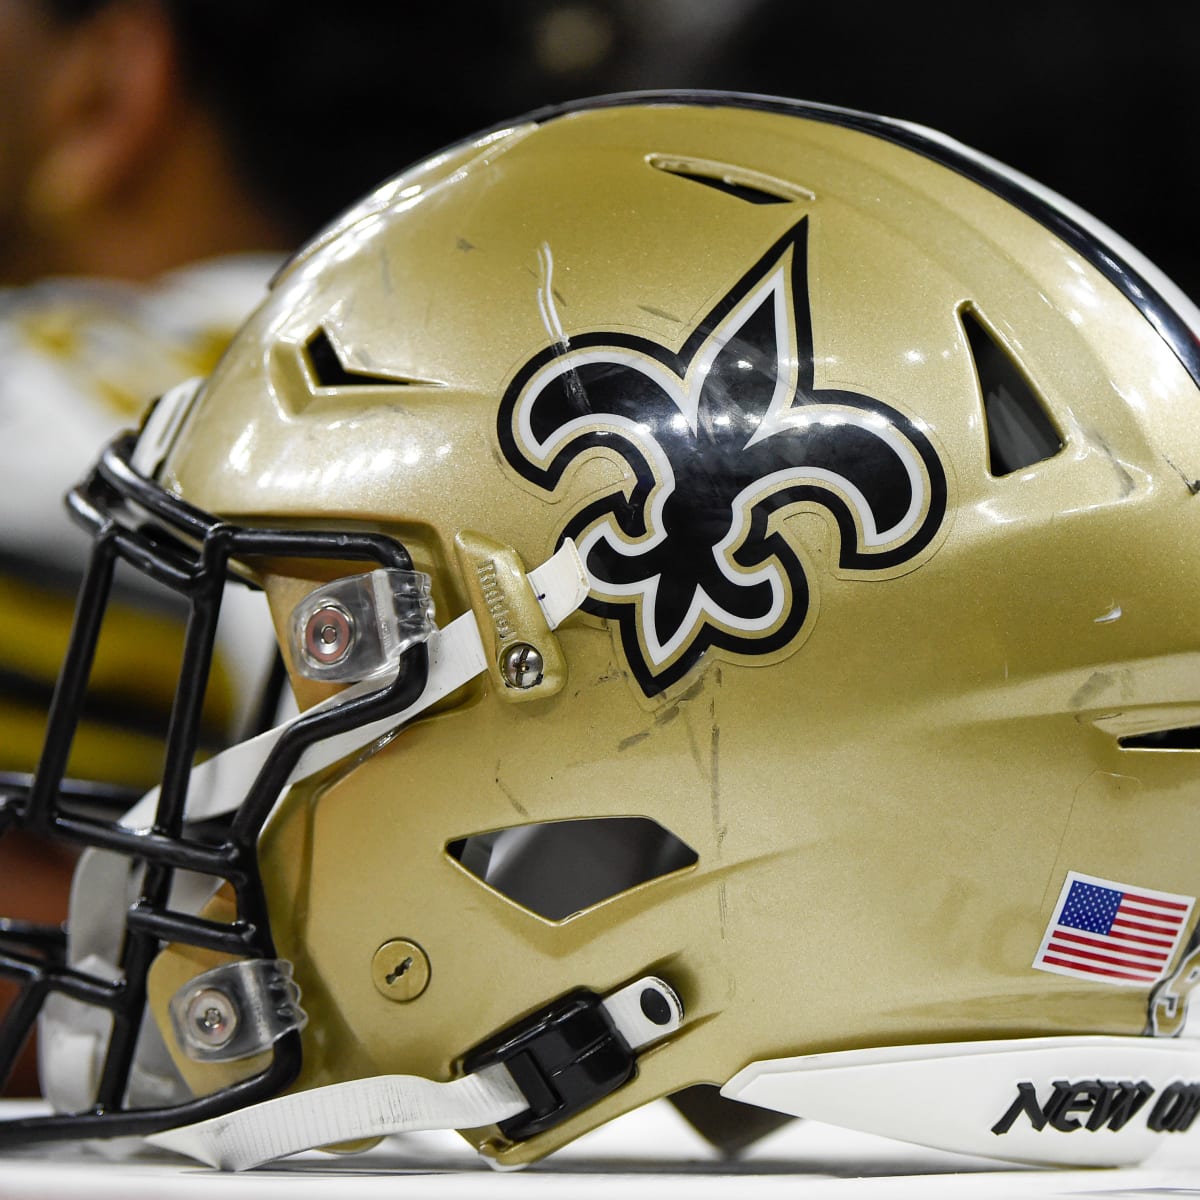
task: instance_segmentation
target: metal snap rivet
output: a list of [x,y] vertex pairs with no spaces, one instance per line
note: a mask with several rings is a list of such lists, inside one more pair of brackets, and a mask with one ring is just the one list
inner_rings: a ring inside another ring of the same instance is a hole
[[305,652],[314,662],[327,666],[341,661],[349,652],[353,639],[353,621],[350,615],[342,606],[327,602],[311,614],[305,625],[304,646]]
[[235,1005],[226,993],[214,988],[205,988],[192,997],[188,1004],[186,1012],[187,1032],[205,1049],[218,1049],[226,1045],[233,1036],[238,1024],[238,1013]]

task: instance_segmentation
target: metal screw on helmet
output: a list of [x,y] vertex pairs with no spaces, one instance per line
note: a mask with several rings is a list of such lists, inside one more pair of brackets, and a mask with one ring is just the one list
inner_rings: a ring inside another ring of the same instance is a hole
[[228,1043],[236,1031],[239,1021],[237,1008],[229,996],[216,988],[205,988],[197,993],[188,1004],[186,1016],[188,1036],[194,1039],[206,1049],[218,1049]]
[[504,653],[501,660],[501,668],[504,679],[508,686],[524,690],[536,686],[543,679],[544,663],[542,654],[533,646],[527,643],[516,643],[508,648]]
[[330,665],[339,662],[349,653],[354,637],[354,622],[348,611],[338,604],[326,603],[312,613],[305,624],[304,651],[313,661],[322,665]]

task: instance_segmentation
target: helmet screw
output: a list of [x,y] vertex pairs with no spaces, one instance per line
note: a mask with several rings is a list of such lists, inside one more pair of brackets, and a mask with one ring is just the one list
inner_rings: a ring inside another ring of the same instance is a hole
[[507,686],[523,690],[536,686],[542,681],[544,668],[543,656],[535,647],[527,643],[517,643],[505,649],[501,661],[502,673]]
[[340,662],[349,652],[353,638],[353,621],[349,613],[340,605],[327,601],[309,616],[305,626],[304,641],[304,651],[311,661],[323,666],[329,666]]
[[394,939],[383,944],[374,954],[371,967],[372,979],[378,991],[389,1000],[406,1002],[416,999],[425,991],[430,979],[431,969],[428,957],[419,945],[407,939]]
[[232,1000],[225,992],[215,988],[205,988],[194,995],[189,1002],[186,1011],[186,1026],[189,1036],[193,1037],[199,1045],[206,1049],[221,1049],[231,1040],[238,1026],[238,1011]]

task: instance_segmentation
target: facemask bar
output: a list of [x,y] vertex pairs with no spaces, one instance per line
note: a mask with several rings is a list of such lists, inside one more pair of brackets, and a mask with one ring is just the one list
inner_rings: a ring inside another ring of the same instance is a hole
[[[71,639],[52,702],[42,759],[31,787],[0,794],[0,832],[15,826],[74,844],[115,852],[144,867],[137,898],[127,910],[119,981],[100,978],[65,965],[62,931],[0,921],[0,975],[19,982],[20,991],[0,1029],[0,1080],[7,1077],[47,997],[56,992],[108,1011],[113,1019],[93,1110],[0,1122],[0,1145],[63,1138],[141,1135],[213,1117],[274,1095],[294,1081],[300,1069],[300,1033],[287,1032],[274,1044],[271,1062],[261,1073],[212,1095],[164,1108],[126,1109],[123,1103],[146,1001],[146,972],[164,944],[176,942],[256,960],[276,958],[257,857],[258,835],[300,756],[313,743],[406,709],[422,693],[428,672],[428,652],[422,643],[405,650],[397,676],[375,691],[294,720],[275,745],[220,838],[187,829],[186,805],[219,610],[231,560],[294,558],[359,561],[392,570],[413,570],[406,548],[384,535],[355,532],[304,532],[250,529],[227,524],[172,496],[130,466],[136,438],[125,434],[106,450],[90,477],[67,499],[74,518],[93,532],[94,548],[79,596]],[[181,670],[168,730],[162,783],[152,828],[140,832],[80,809],[77,789],[63,777],[83,704],[117,561],[121,560],[185,597],[190,605]],[[178,869],[228,881],[236,896],[237,918],[228,925],[170,909],[168,897]]]

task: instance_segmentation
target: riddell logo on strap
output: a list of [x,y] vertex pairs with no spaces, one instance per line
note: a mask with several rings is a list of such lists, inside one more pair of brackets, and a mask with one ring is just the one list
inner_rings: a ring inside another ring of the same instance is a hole
[[[1032,1082],[1018,1082],[1016,1098],[991,1131],[998,1136],[1007,1134],[1023,1114],[1035,1130],[1041,1131],[1048,1125],[1053,1129],[1068,1133],[1082,1129],[1093,1132],[1103,1129],[1118,1131],[1140,1113],[1157,1091],[1149,1082],[1085,1080],[1072,1082],[1056,1080],[1044,1104],[1039,1100],[1035,1086]],[[1145,1120],[1146,1127],[1154,1132],[1183,1132],[1190,1129],[1200,1111],[1200,1082],[1174,1082],[1160,1091]]]

